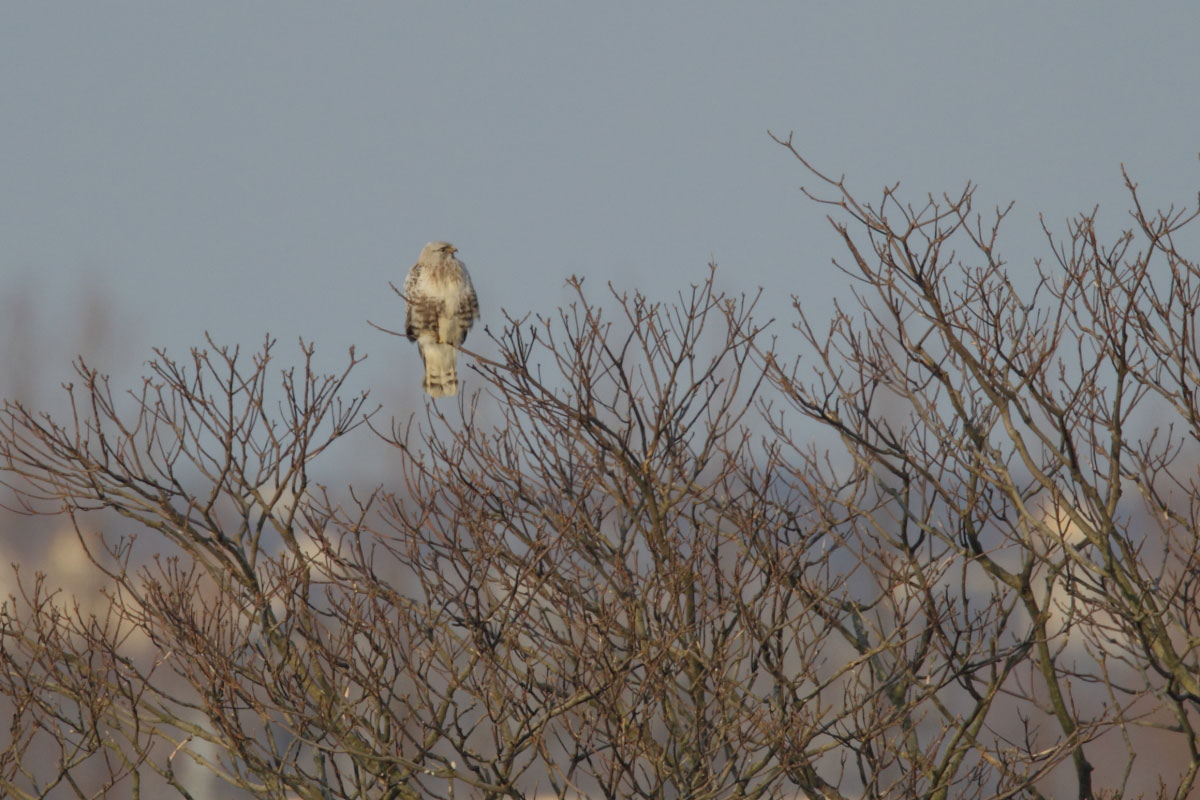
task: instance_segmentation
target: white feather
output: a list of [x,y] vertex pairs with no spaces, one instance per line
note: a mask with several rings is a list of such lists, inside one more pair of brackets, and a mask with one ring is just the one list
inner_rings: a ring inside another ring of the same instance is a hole
[[430,336],[430,340],[423,340],[419,343],[425,366],[425,375],[423,387],[432,397],[452,396],[457,393],[458,387],[456,363],[457,359],[456,349],[453,345],[436,343]]

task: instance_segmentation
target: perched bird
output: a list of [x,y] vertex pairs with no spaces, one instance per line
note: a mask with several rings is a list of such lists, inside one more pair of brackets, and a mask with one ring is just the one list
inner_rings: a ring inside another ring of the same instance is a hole
[[447,242],[435,241],[426,245],[404,281],[404,294],[407,300],[406,333],[408,340],[417,342],[425,368],[423,387],[431,397],[454,396],[458,391],[457,368],[457,349],[464,341],[472,325],[479,315],[477,298],[466,267],[455,256],[457,249]]

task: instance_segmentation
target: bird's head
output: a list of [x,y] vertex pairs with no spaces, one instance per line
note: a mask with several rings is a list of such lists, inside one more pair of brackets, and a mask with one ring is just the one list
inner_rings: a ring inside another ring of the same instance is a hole
[[420,261],[425,262],[434,262],[452,258],[457,251],[456,247],[449,243],[444,241],[434,241],[427,244],[423,249],[421,254]]

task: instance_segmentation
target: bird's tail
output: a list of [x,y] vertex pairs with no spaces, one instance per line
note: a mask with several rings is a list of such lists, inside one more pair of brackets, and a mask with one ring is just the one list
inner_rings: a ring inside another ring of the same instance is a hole
[[453,345],[425,342],[420,345],[425,367],[423,387],[428,394],[435,398],[455,395],[458,390],[458,384],[456,364],[456,349]]

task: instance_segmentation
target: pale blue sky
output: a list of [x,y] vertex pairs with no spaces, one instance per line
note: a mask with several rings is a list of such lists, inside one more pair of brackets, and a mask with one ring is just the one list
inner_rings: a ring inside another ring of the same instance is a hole
[[42,324],[74,316],[82,293],[104,291],[115,304],[126,359],[136,367],[160,343],[180,352],[211,330],[220,341],[256,345],[267,330],[289,344],[302,334],[333,359],[353,342],[372,355],[365,377],[412,373],[420,364],[414,349],[367,328],[366,320],[396,323],[402,310],[386,283],[401,279],[426,240],[456,242],[475,277],[486,323],[499,326],[499,309],[548,312],[566,297],[562,281],[577,272],[598,291],[606,280],[662,298],[702,278],[711,253],[724,288],[768,291],[764,313],[786,314],[788,295],[801,291],[817,305],[846,292],[846,280],[828,266],[838,249],[820,210],[797,191],[806,176],[765,133],[794,131],[803,153],[872,198],[885,182],[900,180],[912,198],[977,181],[984,207],[1018,201],[1005,243],[1015,271],[1031,269],[1039,210],[1054,222],[1099,202],[1120,223],[1125,207],[1118,164],[1125,161],[1153,203],[1194,203],[1200,183],[1200,12],[1196,3],[731,3],[601,4],[536,3],[90,2],[4,3],[0,22],[0,292],[32,284]]

